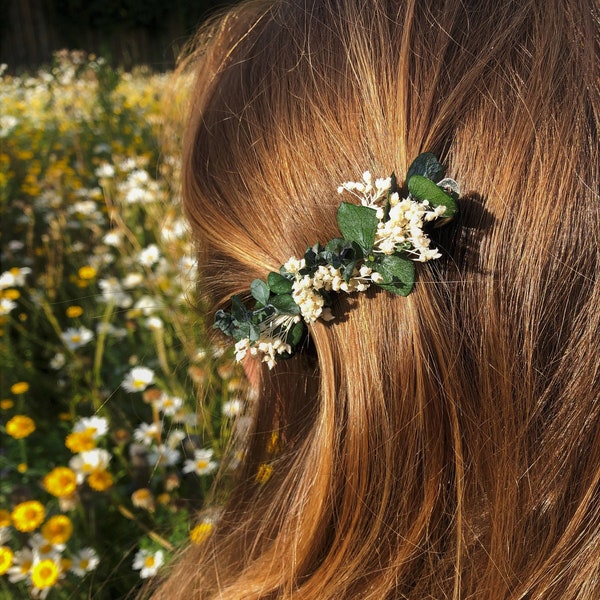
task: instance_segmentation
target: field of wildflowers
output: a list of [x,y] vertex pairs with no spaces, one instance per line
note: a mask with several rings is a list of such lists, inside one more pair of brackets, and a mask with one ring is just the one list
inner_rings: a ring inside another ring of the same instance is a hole
[[169,85],[168,76],[139,71],[126,73],[114,70],[95,57],[65,51],[57,55],[54,66],[35,75],[17,77],[0,74],[0,202],[1,217],[0,326],[0,598],[111,599],[128,597],[145,578],[154,576],[181,542],[202,543],[211,530],[211,512],[203,509],[211,484],[220,464],[235,418],[244,410],[244,381],[229,356],[206,341],[198,312],[191,307],[195,274],[193,251],[177,199],[178,159],[159,142],[164,113],[163,93]]

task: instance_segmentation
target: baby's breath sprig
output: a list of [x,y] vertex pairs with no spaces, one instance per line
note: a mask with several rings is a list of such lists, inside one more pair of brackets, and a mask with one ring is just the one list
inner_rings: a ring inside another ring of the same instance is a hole
[[337,221],[342,237],[331,240],[324,246],[318,243],[307,249],[302,260],[292,257],[276,272],[269,272],[266,281],[256,279],[251,283],[250,292],[255,302],[252,309],[247,308],[239,296],[232,296],[230,312],[219,310],[215,315],[215,327],[236,340],[236,358],[239,362],[248,354],[259,357],[272,369],[278,358],[288,358],[297,352],[307,332],[307,326],[320,318],[330,321],[333,317],[329,308],[338,292],[351,293],[365,291],[373,284],[398,295],[407,296],[414,287],[414,263],[440,258],[440,251],[430,246],[430,239],[425,230],[426,224],[439,219],[442,225],[454,217],[457,211],[458,186],[453,179],[443,179],[444,169],[435,156],[424,152],[417,157],[408,170],[406,181],[406,198],[401,198],[395,176],[373,180],[369,171],[363,173],[362,182],[344,182],[337,191],[354,195],[361,203],[342,202],[337,212]]

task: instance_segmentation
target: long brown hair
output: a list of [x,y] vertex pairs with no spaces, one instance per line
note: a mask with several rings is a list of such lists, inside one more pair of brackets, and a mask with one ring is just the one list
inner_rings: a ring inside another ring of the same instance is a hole
[[[185,64],[196,72],[184,145],[184,195],[187,213],[199,243],[202,267],[201,288],[217,306],[316,242],[336,237],[337,185],[368,170],[379,176],[404,175],[411,159],[424,150],[437,154],[463,189],[458,220],[435,236],[444,258],[419,268],[415,291],[405,299],[382,291],[341,298],[334,307],[335,321],[313,325],[305,352],[260,373],[260,391],[242,473],[211,539],[186,551],[155,598],[251,600],[295,597],[307,600],[360,599],[600,599],[600,333],[599,62],[599,8],[596,0],[262,0],[243,3],[204,27],[196,50]],[[256,471],[267,460],[274,470],[267,484],[256,482]],[[279,451],[275,456],[267,450],[273,431],[279,436]]]

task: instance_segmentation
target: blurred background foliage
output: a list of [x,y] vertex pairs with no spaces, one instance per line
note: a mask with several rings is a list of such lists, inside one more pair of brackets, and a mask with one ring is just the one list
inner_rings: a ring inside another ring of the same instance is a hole
[[[0,437],[0,600],[32,597],[41,600],[109,600],[132,597],[143,580],[160,575],[176,549],[184,543],[202,544],[209,537],[241,457],[252,395],[230,353],[205,336],[202,311],[194,303],[195,271],[194,250],[179,202],[179,121],[187,85],[175,86],[169,73],[183,47],[203,19],[233,0],[0,0]],[[268,480],[268,464],[255,481],[259,486]],[[211,493],[216,472],[221,471],[221,486]]]
[[[143,66],[125,70],[86,52],[61,50],[46,67],[13,76],[0,65],[0,451],[0,600],[26,599],[45,600],[110,600],[131,598],[142,581],[158,575],[180,545],[207,541],[243,454],[243,438],[248,429],[247,407],[253,397],[230,353],[205,334],[202,307],[195,303],[196,274],[195,251],[179,200],[181,115],[189,83]],[[257,476],[256,486],[267,481],[270,466],[264,465]],[[221,471],[221,484],[211,493],[216,472]]]

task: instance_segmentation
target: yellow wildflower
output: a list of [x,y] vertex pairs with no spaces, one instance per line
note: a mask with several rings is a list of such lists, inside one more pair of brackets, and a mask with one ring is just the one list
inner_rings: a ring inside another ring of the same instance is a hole
[[88,477],[87,481],[89,486],[93,489],[100,492],[105,491],[110,488],[113,484],[113,478],[111,474],[107,471],[102,469],[95,469]]
[[87,265],[81,267],[78,271],[78,275],[80,279],[85,280],[90,280],[96,277],[97,272],[95,268],[91,266]]
[[20,439],[28,437],[36,429],[34,421],[30,417],[23,415],[16,415],[6,423],[6,433],[10,436],[16,439]]
[[267,452],[271,454],[279,454],[281,447],[279,434],[277,431],[273,431],[271,435],[270,439],[267,444]]
[[4,410],[8,410],[14,407],[14,401],[10,399],[4,399],[0,401],[0,409]]
[[17,505],[12,512],[11,517],[14,527],[21,532],[30,532],[36,529],[43,521],[45,517],[45,507],[38,501],[33,500],[23,502]]
[[150,489],[146,488],[141,488],[136,490],[132,493],[131,498],[132,504],[136,507],[142,508],[150,511],[154,511],[155,507],[155,501],[152,493]]
[[60,572],[57,563],[49,559],[45,559],[34,565],[31,574],[31,581],[36,588],[42,589],[54,586],[58,579]]
[[83,309],[81,306],[77,305],[71,305],[73,306],[69,306],[66,310],[66,316],[70,318],[75,318],[80,317],[83,313]]
[[0,509],[0,528],[2,528],[7,527],[11,525],[11,520],[10,511],[9,511],[5,509]]
[[24,473],[27,471],[28,467],[27,463],[19,463],[17,467],[18,472],[23,474]]
[[62,571],[66,573],[72,567],[73,563],[73,561],[69,558],[65,557],[61,557],[60,560],[60,567]]
[[66,447],[70,449],[74,453],[78,453],[94,449],[96,446],[96,441],[94,437],[95,432],[95,428],[86,428],[85,430],[71,433],[66,437],[65,442]]
[[77,485],[76,475],[74,471],[67,467],[60,466],[55,468],[44,477],[43,484],[46,490],[51,494],[57,497],[69,497],[75,492]]
[[7,289],[3,292],[3,296],[8,299],[11,300],[16,300],[20,297],[20,293],[18,290],[14,289],[10,288],[12,289]]
[[65,515],[55,515],[48,520],[43,526],[41,530],[43,536],[47,541],[53,545],[66,543],[71,537],[73,530],[73,525],[70,519]]
[[17,395],[26,393],[29,389],[30,385],[26,382],[18,382],[14,384],[13,384],[10,389],[11,393]]
[[157,496],[157,500],[160,505],[166,506],[170,503],[171,499],[171,495],[167,492],[163,492]]
[[194,527],[190,532],[190,539],[193,544],[200,544],[207,540],[212,532],[213,528],[213,524],[210,522],[202,522]]
[[9,547],[5,546],[0,546],[0,575],[4,575],[12,565],[13,557],[13,552]]
[[270,464],[263,463],[259,465],[257,473],[255,479],[258,483],[263,484],[267,482],[270,478],[273,472],[273,468]]

